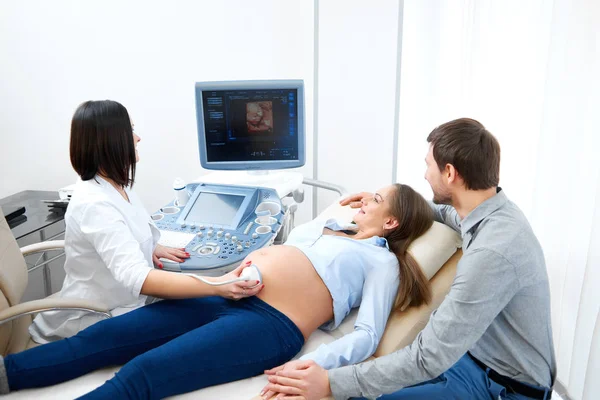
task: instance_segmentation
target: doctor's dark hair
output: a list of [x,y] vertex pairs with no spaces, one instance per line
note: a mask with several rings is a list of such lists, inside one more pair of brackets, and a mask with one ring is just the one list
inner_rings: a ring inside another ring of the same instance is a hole
[[92,179],[99,173],[114,181],[117,185],[133,187],[135,177],[136,161],[135,147],[131,122],[126,108],[118,102],[107,100],[103,101],[88,101],[81,104],[74,113],[71,124],[70,149],[70,158],[72,166],[82,180],[86,181]]
[[496,138],[479,122],[473,119],[462,118],[450,121],[435,128],[427,137],[427,142],[433,145],[433,156],[440,171],[444,170],[447,164],[452,164],[463,179],[467,190],[483,190],[498,186],[499,182],[500,158],[500,146]]
[[390,249],[397,257],[399,264],[399,276],[400,280],[396,308],[403,309],[409,306],[419,306],[425,303],[429,303],[431,299],[431,289],[428,281],[417,262],[407,250],[412,242],[427,231],[433,225],[433,212],[430,206],[423,197],[408,185],[400,184],[393,184],[394,189],[390,198],[389,210],[391,215],[397,219],[399,225],[384,234]]

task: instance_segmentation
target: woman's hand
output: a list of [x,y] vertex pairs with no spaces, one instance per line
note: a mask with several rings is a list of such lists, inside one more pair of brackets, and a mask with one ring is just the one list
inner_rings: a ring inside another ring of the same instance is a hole
[[[220,286],[216,286],[217,295],[234,300],[238,300],[242,298],[256,295],[264,288],[264,284],[259,285],[259,281],[240,281]],[[242,264],[234,270],[220,277],[210,279],[214,282],[222,282],[235,279],[239,277],[243,269],[251,264],[251,260],[243,264]]]
[[352,208],[358,208],[362,207],[362,203],[361,200],[365,197],[369,197],[373,196],[373,194],[368,192],[362,192],[360,193],[351,195],[341,200],[340,201],[340,205],[344,206],[348,205]]
[[159,258],[165,258],[179,263],[184,262],[184,260],[190,257],[190,254],[185,251],[185,249],[179,249],[167,247],[157,244],[154,250],[153,255],[153,261],[155,266],[162,269],[163,265]]

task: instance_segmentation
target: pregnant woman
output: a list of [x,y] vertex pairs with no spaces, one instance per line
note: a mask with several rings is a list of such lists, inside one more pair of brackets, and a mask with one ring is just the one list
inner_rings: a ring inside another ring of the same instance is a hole
[[257,296],[235,301],[218,297],[163,301],[139,308],[124,315],[99,322],[74,336],[0,359],[0,392],[55,384],[106,366],[124,365],[113,378],[83,397],[87,399],[157,399],[255,375],[286,362],[299,352],[306,339],[317,327],[336,328],[353,307],[360,307],[353,332],[304,356],[327,369],[364,361],[376,350],[399,290],[398,306],[422,304],[430,299],[428,282],[407,250],[411,242],[429,229],[433,221],[432,210],[424,199],[409,186],[396,184],[381,189],[371,197],[364,198],[353,224],[342,226],[334,220],[316,220],[295,228],[284,245],[268,247],[251,253],[247,259],[260,268],[265,286]]

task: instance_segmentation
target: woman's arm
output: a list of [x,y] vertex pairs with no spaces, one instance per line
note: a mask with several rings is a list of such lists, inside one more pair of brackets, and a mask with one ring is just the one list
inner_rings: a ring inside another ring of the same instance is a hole
[[[136,297],[143,294],[164,298],[184,298],[217,295],[235,299],[258,293],[256,288],[251,290],[247,287],[257,284],[248,282],[238,282],[215,288],[191,277],[165,271],[154,270],[148,263],[130,229],[122,216],[110,202],[99,202],[90,204],[84,211],[80,223],[80,230],[85,237],[93,246],[116,281],[129,290],[132,295]],[[208,279],[221,280],[228,280],[237,278],[243,268],[239,268],[222,277]]]
[[314,351],[303,356],[300,360],[313,360],[327,370],[364,361],[374,353],[383,335],[388,318],[395,301],[399,284],[397,263],[389,264],[373,260],[378,263],[366,278],[363,287],[363,294],[357,318],[354,327],[354,331],[328,344],[322,344]]
[[[151,270],[144,281],[141,291],[142,294],[161,298],[172,299],[189,298],[211,296],[220,296],[236,300],[245,297],[255,295],[261,291],[264,285],[257,286],[258,281],[250,281],[246,282],[242,281],[219,286],[212,286],[190,276],[173,272],[157,270]],[[202,277],[205,279],[214,282],[222,282],[238,278],[244,268],[250,264],[250,262],[239,266],[233,271],[220,277]]]

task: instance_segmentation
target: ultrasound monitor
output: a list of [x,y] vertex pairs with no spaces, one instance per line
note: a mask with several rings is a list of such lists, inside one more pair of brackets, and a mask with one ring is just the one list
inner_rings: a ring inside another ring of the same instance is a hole
[[302,167],[305,163],[304,89],[303,80],[274,80],[263,81],[198,82],[195,86],[200,161],[203,168],[215,170],[270,170]]

